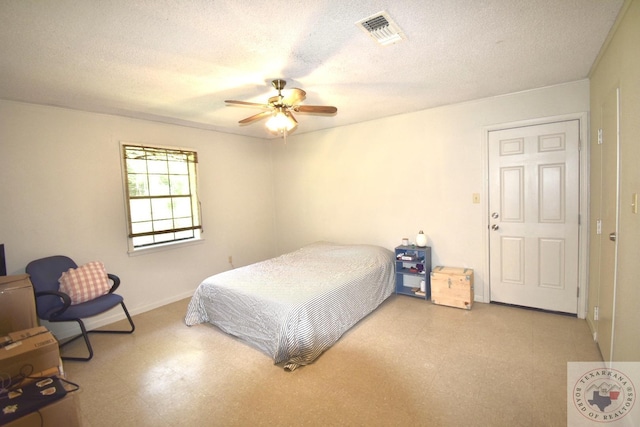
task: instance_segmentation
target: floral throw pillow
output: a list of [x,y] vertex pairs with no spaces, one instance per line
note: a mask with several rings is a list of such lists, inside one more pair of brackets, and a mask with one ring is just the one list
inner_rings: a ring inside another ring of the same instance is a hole
[[60,291],[69,295],[71,300],[71,305],[79,304],[96,298],[109,292],[111,285],[109,280],[103,263],[98,261],[93,261],[76,268],[72,268],[62,274],[59,279],[60,287]]

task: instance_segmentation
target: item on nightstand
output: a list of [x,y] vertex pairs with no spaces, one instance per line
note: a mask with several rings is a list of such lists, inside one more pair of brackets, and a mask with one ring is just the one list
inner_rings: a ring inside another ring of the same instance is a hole
[[427,243],[427,236],[422,232],[424,231],[420,230],[416,237],[416,245],[419,247],[426,247]]
[[403,246],[407,246],[409,245],[409,241],[408,238],[403,238],[402,240],[402,244]]
[[450,306],[469,310],[472,308],[474,300],[474,274],[473,269],[436,266],[431,273],[431,299],[434,304]]

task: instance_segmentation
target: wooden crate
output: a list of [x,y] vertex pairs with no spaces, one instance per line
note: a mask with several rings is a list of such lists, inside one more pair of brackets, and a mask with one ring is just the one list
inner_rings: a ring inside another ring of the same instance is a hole
[[474,287],[473,283],[474,275],[473,269],[437,266],[431,271],[431,299],[434,304],[450,306],[469,310],[472,308],[474,300]]

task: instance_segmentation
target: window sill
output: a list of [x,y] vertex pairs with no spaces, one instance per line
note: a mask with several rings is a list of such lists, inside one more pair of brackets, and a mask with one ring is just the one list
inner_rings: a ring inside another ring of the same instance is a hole
[[191,246],[205,243],[203,242],[206,240],[200,237],[199,239],[177,242],[173,242],[135,249],[129,249],[128,254],[130,257],[143,255],[170,250],[177,249],[187,246]]

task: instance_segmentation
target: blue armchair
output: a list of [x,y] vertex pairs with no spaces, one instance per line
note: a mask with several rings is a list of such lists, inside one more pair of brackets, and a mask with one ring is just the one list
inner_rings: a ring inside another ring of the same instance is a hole
[[[121,296],[113,293],[121,283],[117,275],[106,274],[113,283],[108,293],[91,300],[79,304],[71,305],[71,298],[66,294],[60,291],[60,285],[58,280],[62,274],[71,268],[78,268],[77,264],[70,258],[58,255],[44,258],[33,261],[28,264],[26,269],[34,288],[36,303],[36,310],[39,318],[51,322],[77,322],[82,333],[60,344],[61,347],[81,337],[84,339],[88,352],[88,357],[80,357],[62,356],[63,360],[89,361],[93,356],[93,352],[88,333],[112,333],[129,334],[134,332],[135,326]],[[124,330],[87,330],[82,319],[93,317],[113,308],[118,305],[122,306],[130,325],[130,329]]]

